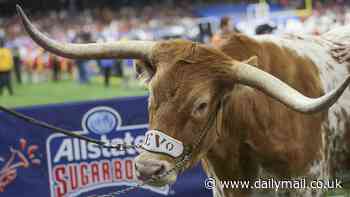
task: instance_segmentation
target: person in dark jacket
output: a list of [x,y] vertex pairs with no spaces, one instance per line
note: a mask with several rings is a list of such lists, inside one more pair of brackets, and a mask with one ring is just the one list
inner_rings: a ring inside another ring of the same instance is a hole
[[59,81],[61,77],[61,62],[59,58],[57,58],[59,57],[50,53],[49,58],[49,67],[52,71],[52,80],[55,82]]
[[113,59],[103,59],[99,61],[100,67],[104,77],[104,83],[105,87],[109,87],[110,85],[110,80],[112,68],[114,66],[115,62],[115,60]]
[[20,55],[18,47],[17,46],[13,48],[13,56],[14,70],[17,83],[20,84],[22,83],[22,64]]
[[[82,84],[88,84],[90,80],[89,81],[88,68],[88,60],[76,60],[77,70],[78,68],[79,82]],[[88,32],[80,32],[82,33],[78,34],[75,40],[76,43],[88,43],[92,41],[92,37],[90,33]]]

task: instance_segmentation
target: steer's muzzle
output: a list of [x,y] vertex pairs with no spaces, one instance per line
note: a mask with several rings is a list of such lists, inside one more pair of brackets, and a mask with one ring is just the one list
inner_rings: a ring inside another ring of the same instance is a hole
[[[141,181],[146,181],[148,185],[154,186],[158,186],[156,187],[167,185],[165,184],[170,184],[175,182],[177,177],[177,173],[175,172],[170,173],[169,175],[163,176],[162,175],[168,171],[175,167],[174,163],[166,159],[167,156],[166,156],[159,154],[148,152],[144,152],[135,158],[135,166],[136,174],[137,178]],[[153,177],[159,177],[159,178],[150,182],[147,182]]]

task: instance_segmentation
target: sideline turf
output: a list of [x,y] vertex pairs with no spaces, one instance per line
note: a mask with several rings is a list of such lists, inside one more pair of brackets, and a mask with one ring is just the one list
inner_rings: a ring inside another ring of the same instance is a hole
[[104,87],[101,79],[95,77],[90,84],[86,85],[82,85],[75,81],[69,80],[62,81],[56,82],[44,82],[36,84],[28,84],[20,85],[14,84],[14,89],[15,95],[9,97],[7,90],[5,90],[3,95],[0,95],[0,104],[7,107],[17,107],[37,105],[59,103],[77,101],[85,101],[118,97],[127,96],[135,96],[146,95],[147,92],[145,88],[139,87],[128,88],[122,87],[121,79],[112,79],[112,85],[108,88]]

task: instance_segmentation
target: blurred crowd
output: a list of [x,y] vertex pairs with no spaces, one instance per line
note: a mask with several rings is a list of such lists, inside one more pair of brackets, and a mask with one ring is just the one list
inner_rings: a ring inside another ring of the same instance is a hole
[[293,33],[299,32],[312,34],[319,35],[340,26],[346,25],[350,24],[350,6],[349,1],[341,0],[336,1],[331,1],[328,3],[321,3],[321,1],[315,1],[313,11],[311,16],[305,17],[301,17],[299,21],[293,20],[286,24],[285,31]]
[[[193,7],[184,1],[179,1],[176,7],[164,4],[141,7],[122,7],[118,9],[103,8],[87,9],[82,11],[74,12],[69,9],[65,10],[43,12],[39,14],[29,15],[37,27],[58,41],[79,43],[98,42],[103,42],[132,39],[151,40],[163,39],[180,37],[213,43],[217,42],[221,35],[233,30],[245,32],[244,27],[239,28],[236,21],[229,17],[223,17],[219,25],[219,29],[211,28],[210,39],[198,39],[202,32],[200,21],[194,14]],[[0,59],[0,95],[4,87],[8,87],[9,93],[13,93],[12,86],[5,82],[11,80],[9,75],[5,77],[1,74],[12,70],[14,77],[18,84],[25,83],[37,83],[50,80],[57,82],[67,79],[74,79],[83,84],[89,84],[91,76],[102,75],[106,86],[110,86],[110,77],[119,76],[123,78],[127,87],[130,80],[134,77],[131,71],[134,63],[132,60],[70,60],[52,55],[37,46],[25,33],[17,15],[9,18],[0,18],[0,40],[3,44],[0,48],[8,48],[13,59],[7,69],[1,68],[3,58]],[[282,28],[276,24],[264,23],[257,26],[254,33],[259,34],[278,32],[301,32],[315,34],[320,34],[338,26],[350,24],[350,14],[349,7],[345,6],[346,2],[341,1],[323,4],[316,0],[312,15],[295,20],[287,21]],[[0,51],[0,57],[6,52]]]
[[[64,42],[84,43],[95,42],[105,42],[117,40],[137,39],[150,40],[155,39],[154,32],[161,27],[172,25],[178,19],[183,20],[188,17],[192,17],[192,11],[185,7],[180,5],[176,9],[165,5],[154,5],[141,8],[131,7],[123,7],[118,10],[113,10],[106,8],[87,9],[78,13],[73,13],[68,10],[62,10],[58,12],[53,11],[38,15],[30,15],[31,19],[39,29],[43,30],[55,39]],[[11,49],[12,55],[14,59],[12,68],[14,72],[17,83],[37,83],[50,80],[58,82],[63,79],[75,79],[82,84],[89,84],[91,76],[102,75],[106,86],[110,86],[110,76],[122,76],[126,86],[129,86],[132,71],[133,61],[129,60],[91,60],[87,61],[83,60],[77,60],[75,61],[52,55],[36,45],[27,35],[23,30],[21,22],[17,16],[12,17],[0,20],[0,39],[4,44],[5,48]],[[159,10],[154,13],[154,9]]]

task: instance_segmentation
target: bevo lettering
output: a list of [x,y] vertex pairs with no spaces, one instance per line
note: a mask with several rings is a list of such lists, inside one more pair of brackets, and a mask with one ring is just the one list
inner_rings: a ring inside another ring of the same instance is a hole
[[166,144],[166,148],[168,151],[172,151],[173,150],[175,145],[170,142]]

